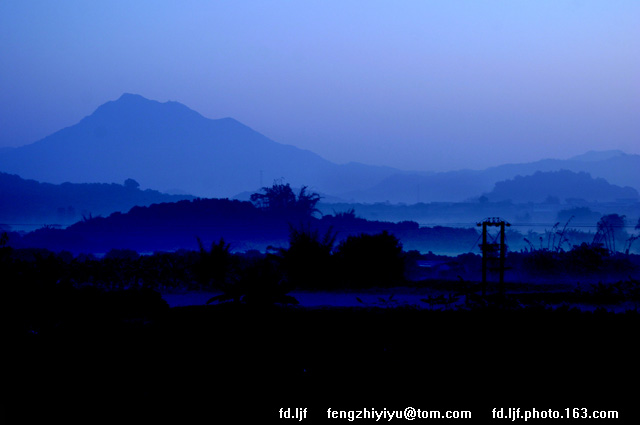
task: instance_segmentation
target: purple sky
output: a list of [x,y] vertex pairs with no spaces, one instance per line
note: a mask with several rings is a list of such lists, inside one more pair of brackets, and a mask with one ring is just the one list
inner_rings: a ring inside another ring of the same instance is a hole
[[410,169],[437,170],[484,167],[505,162],[531,161],[548,157],[565,158],[591,150],[619,149],[640,155],[640,1],[563,1],[557,0],[505,1],[262,1],[39,1],[7,0],[0,2],[0,147],[28,144],[78,121],[104,103],[130,91],[158,101],[176,100],[210,118],[233,117],[276,141],[308,149],[338,163],[353,161]]

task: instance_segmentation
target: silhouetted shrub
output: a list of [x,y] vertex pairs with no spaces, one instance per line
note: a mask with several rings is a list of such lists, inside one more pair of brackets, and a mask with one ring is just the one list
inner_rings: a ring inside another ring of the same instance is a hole
[[289,249],[279,249],[279,254],[282,259],[281,264],[289,284],[295,287],[308,289],[321,288],[327,288],[333,286],[332,250],[336,239],[336,234],[330,228],[321,238],[318,230],[312,230],[310,225],[301,224],[298,228],[290,225]]
[[243,303],[257,305],[268,305],[276,303],[291,304],[296,304],[299,302],[293,297],[286,294],[292,289],[284,277],[279,264],[280,259],[273,255],[268,255],[263,258],[252,261],[240,269],[240,274],[237,280],[231,283],[226,284],[223,288],[224,293],[208,300],[207,305],[215,301],[220,302],[232,301],[236,303]]
[[120,259],[135,260],[139,258],[139,255],[137,251],[129,249],[111,249],[105,256],[106,259]]
[[560,272],[561,264],[557,253],[547,250],[536,250],[536,251],[526,254],[523,260],[523,266],[525,270],[532,275],[542,275]]
[[567,265],[571,271],[578,272],[593,272],[598,270],[603,266],[605,259],[610,256],[608,250],[601,245],[597,244],[589,244],[583,243],[578,246],[574,246],[572,250],[567,253]]
[[0,265],[4,264],[4,263],[8,262],[10,256],[12,251],[12,247],[8,246],[9,237],[7,232],[3,232],[0,236]]
[[625,215],[609,214],[602,217],[597,224],[597,231],[594,236],[593,243],[602,243],[608,251],[613,253],[617,250],[616,246],[620,249],[629,236],[625,230],[626,220]]
[[199,251],[199,256],[198,260],[194,266],[194,274],[199,283],[205,287],[212,286],[219,289],[223,289],[227,284],[231,284],[236,277],[237,269],[237,262],[230,250],[230,244],[225,243],[222,237],[217,243],[213,242],[209,251],[205,249],[202,242],[198,237]]
[[397,238],[384,230],[382,233],[372,235],[368,234],[362,234],[358,236],[350,236],[339,244],[336,253],[339,274],[338,278],[351,287],[361,287],[388,286],[402,282],[404,278],[404,262],[402,246]]

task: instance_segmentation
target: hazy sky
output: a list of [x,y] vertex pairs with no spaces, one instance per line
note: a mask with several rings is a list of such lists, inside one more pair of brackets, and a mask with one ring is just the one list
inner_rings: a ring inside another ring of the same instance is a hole
[[336,162],[354,161],[412,169],[479,168],[504,162],[528,161],[548,157],[564,158],[590,150],[617,149],[640,154],[640,1],[599,0],[409,1],[306,1],[130,1],[1,0],[0,5],[0,147],[28,144],[85,117],[100,105],[129,91],[159,101],[176,100],[210,118],[233,117],[276,141],[308,149]]

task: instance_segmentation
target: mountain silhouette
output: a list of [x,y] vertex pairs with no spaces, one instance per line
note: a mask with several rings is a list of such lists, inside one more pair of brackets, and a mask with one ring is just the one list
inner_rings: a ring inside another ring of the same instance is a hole
[[280,178],[296,186],[306,185],[313,189],[332,193],[365,188],[398,171],[390,168],[354,164],[338,165],[324,159],[314,153],[291,146],[277,143],[231,118],[209,119],[177,102],[160,103],[134,94],[124,94],[118,100],[105,103],[75,125],[61,130],[32,144],[0,152],[0,171],[17,174],[24,178],[53,183],[121,182],[130,177],[149,187],[166,192],[180,192],[206,197],[230,197],[244,191],[253,191]]
[[[556,159],[545,159],[528,163],[506,164],[481,170],[472,170],[468,169],[428,174],[406,173],[393,175],[367,189],[340,194],[342,198],[359,200],[363,202],[373,202],[382,201],[411,203],[424,202],[457,202],[479,197],[483,193],[491,191],[496,183],[520,176],[532,175],[537,172],[555,172],[566,170],[576,173],[587,173],[595,179],[604,179],[612,185],[632,188],[640,192],[640,155],[632,155],[617,151],[591,152],[564,160]],[[527,198],[527,192],[520,196],[522,202],[537,202],[535,197]],[[605,198],[596,200],[614,199],[621,197],[611,193],[605,194],[601,191]]]
[[577,173],[566,170],[551,172],[538,172],[529,176],[517,176],[513,179],[497,182],[493,190],[486,195],[490,201],[500,201],[511,200],[515,202],[542,202],[551,197],[563,200],[574,198],[589,201],[610,202],[623,199],[636,201],[640,198],[637,190],[630,187],[622,187],[610,184],[604,179],[600,178],[594,179],[586,172]]
[[335,164],[310,151],[278,143],[231,118],[209,119],[177,102],[158,102],[133,94],[124,94],[119,99],[105,103],[79,122],[32,144],[16,148],[0,149],[0,171],[48,183],[120,183],[130,177],[145,186],[162,192],[203,197],[233,197],[244,192],[252,193],[281,179],[295,187],[308,186],[310,190],[353,202],[455,202],[475,198],[491,190],[497,182],[542,171],[560,171],[587,172],[594,178],[603,178],[612,184],[640,189],[640,155],[628,155],[618,151],[591,152],[566,160],[548,159],[522,164],[507,164],[482,170],[463,170],[435,173],[402,171],[388,167],[373,166],[356,163]]

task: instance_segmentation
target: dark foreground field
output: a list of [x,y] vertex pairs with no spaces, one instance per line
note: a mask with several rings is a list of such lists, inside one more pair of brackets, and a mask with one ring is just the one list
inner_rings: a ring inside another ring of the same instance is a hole
[[279,408],[308,407],[310,419],[326,419],[326,409],[396,408],[449,409],[472,410],[475,419],[490,417],[492,407],[581,408],[619,411],[626,418],[639,415],[630,409],[637,401],[639,377],[637,341],[640,318],[638,313],[581,312],[567,309],[522,308],[515,310],[488,307],[471,310],[434,311],[411,308],[339,308],[313,309],[285,306],[256,306],[228,303],[219,305],[156,309],[144,317],[109,316],[90,309],[35,331],[19,333],[17,344],[6,344],[4,350],[14,355],[4,367],[13,377],[7,381],[7,413],[24,419],[32,417],[92,422],[96,419],[109,419],[118,423],[147,422],[151,419],[168,419],[173,423],[193,423],[197,417],[209,423],[244,423],[240,416],[262,421],[279,420]]

